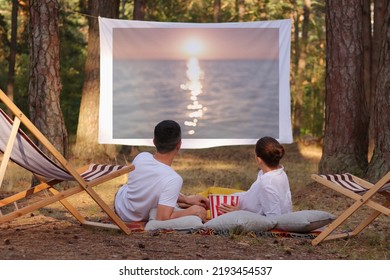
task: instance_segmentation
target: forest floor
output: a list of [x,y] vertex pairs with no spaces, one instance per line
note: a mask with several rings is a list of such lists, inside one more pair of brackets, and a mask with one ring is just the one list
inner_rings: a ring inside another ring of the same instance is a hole
[[[121,260],[125,259],[146,260],[237,260],[241,259],[298,260],[336,260],[340,259],[359,260],[390,260],[390,225],[387,217],[380,217],[358,236],[347,240],[336,240],[324,242],[317,246],[311,246],[311,239],[299,238],[256,237],[250,234],[205,235],[176,232],[135,232],[128,236],[118,231],[82,226],[62,208],[58,202],[32,213],[0,225],[0,259],[5,260]],[[182,175],[184,182],[183,192],[189,194],[200,192],[209,186],[229,187],[247,189],[256,178],[257,170],[255,163],[253,147],[239,146],[196,150],[182,150],[172,166]],[[290,179],[294,210],[314,209],[327,211],[336,215],[342,212],[352,201],[310,180],[310,173],[316,173],[321,154],[321,147],[314,145],[306,146],[299,143],[285,145],[286,153],[283,164]],[[0,198],[29,185],[31,178],[16,166],[11,164],[7,170]],[[84,214],[92,219],[100,219],[102,213],[86,195],[80,194],[68,199]],[[126,180],[126,175],[109,185],[96,187],[96,190],[102,198],[112,206],[113,198],[116,191]],[[351,226],[359,220],[366,210],[362,210],[352,217]],[[132,155],[124,155],[122,159],[132,161]],[[139,150],[151,150],[141,146]]]

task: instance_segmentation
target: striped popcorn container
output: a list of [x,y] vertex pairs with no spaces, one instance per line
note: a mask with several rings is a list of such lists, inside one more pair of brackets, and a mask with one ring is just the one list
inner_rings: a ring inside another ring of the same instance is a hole
[[232,195],[214,194],[210,194],[209,197],[211,215],[211,219],[221,215],[222,213],[218,209],[221,204],[238,205],[239,197],[240,196]]

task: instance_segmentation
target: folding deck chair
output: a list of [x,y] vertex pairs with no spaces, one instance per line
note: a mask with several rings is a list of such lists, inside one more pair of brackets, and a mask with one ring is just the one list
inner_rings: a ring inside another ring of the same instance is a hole
[[[313,174],[312,179],[356,201],[348,208],[336,219],[323,230],[312,242],[313,245],[316,245],[323,241],[354,236],[358,234],[382,213],[390,217],[390,171],[375,184],[373,184],[353,175],[348,173],[344,174],[320,175]],[[339,227],[358,210],[364,206],[372,208],[373,212],[356,226],[355,229],[349,232],[341,233],[332,233]],[[376,199],[378,196],[382,196],[381,200]]]
[[[9,221],[58,201],[83,225],[101,226],[103,227],[120,229],[127,234],[130,234],[130,230],[125,224],[105,202],[100,197],[93,189],[93,187],[130,172],[134,169],[134,165],[112,165],[92,164],[76,169],[63,157],[49,141],[17,107],[6,95],[1,89],[0,92],[0,99],[9,109],[15,116],[13,121],[4,111],[0,110],[0,151],[4,153],[0,168],[0,188],[4,177],[7,165],[10,159],[22,167],[33,173],[40,183],[36,186],[29,189],[0,200],[0,224]],[[83,217],[79,211],[65,199],[84,190],[100,207],[108,216],[114,224],[106,224],[88,221]],[[21,122],[49,152],[59,164],[58,164],[45,155],[20,128]],[[36,194],[44,190],[48,190],[48,195],[33,203],[22,208],[18,207],[17,202],[33,194]],[[64,181],[73,181],[77,183],[72,187],[65,190],[58,189],[58,184]],[[15,210],[3,214],[1,209],[8,205],[7,210],[10,208],[10,204],[15,206]]]

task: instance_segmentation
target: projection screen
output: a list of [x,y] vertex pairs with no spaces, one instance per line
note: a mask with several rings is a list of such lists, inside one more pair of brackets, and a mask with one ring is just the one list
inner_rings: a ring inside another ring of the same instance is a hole
[[204,148],[217,146],[254,144],[262,136],[271,136],[283,143],[292,143],[289,78],[290,74],[290,48],[291,20],[236,23],[177,23],[115,20],[100,17],[100,97],[99,120],[99,143],[144,146],[152,146],[153,131],[156,124],[168,118],[177,121],[182,128],[183,148]]

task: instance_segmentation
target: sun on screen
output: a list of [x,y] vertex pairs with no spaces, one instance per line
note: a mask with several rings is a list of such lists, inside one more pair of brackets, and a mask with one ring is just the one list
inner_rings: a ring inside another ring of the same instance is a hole
[[195,57],[202,53],[203,49],[204,51],[204,46],[202,42],[199,39],[195,38],[191,38],[186,41],[184,45],[184,49],[187,54],[191,56],[195,56]]

